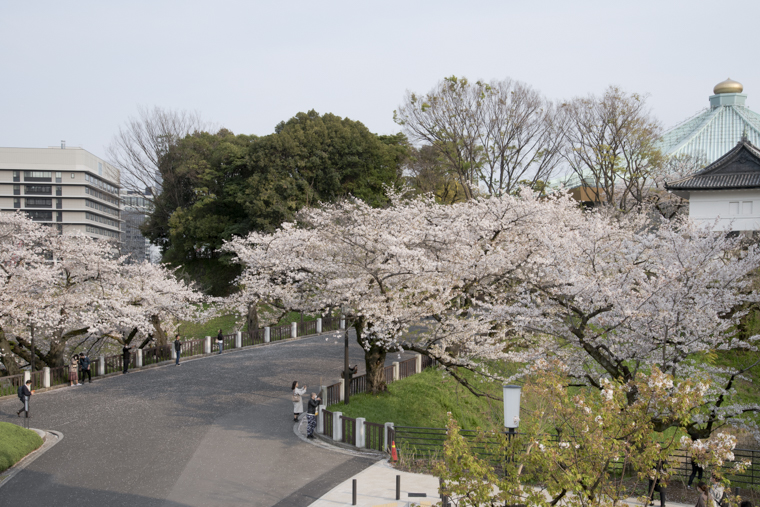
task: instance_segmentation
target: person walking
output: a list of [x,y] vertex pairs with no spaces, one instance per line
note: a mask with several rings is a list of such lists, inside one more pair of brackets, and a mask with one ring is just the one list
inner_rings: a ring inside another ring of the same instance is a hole
[[79,363],[81,372],[80,377],[81,382],[84,383],[85,377],[86,376],[91,384],[92,380],[91,373],[91,361],[89,357],[83,353],[79,353]]
[[692,483],[695,477],[697,477],[698,481],[702,481],[703,477],[703,468],[696,463],[694,458],[692,455],[691,460],[691,473],[688,480],[687,489],[691,489]]
[[180,365],[181,347],[180,336],[181,335],[177,334],[175,336],[175,340],[173,345],[174,347],[176,359],[175,360],[175,365]]
[[302,395],[306,393],[307,385],[300,389],[298,386],[298,381],[294,381],[292,385],[292,398],[294,414],[294,421],[298,421],[299,417],[303,412]]
[[130,362],[131,355],[130,346],[127,344],[125,344],[122,350],[123,368],[123,374],[129,373],[128,372],[128,370]]
[[662,460],[657,466],[655,472],[657,477],[653,478],[649,477],[648,488],[648,492],[649,506],[654,505],[653,501],[655,492],[658,492],[660,497],[660,507],[666,507],[665,491],[666,487],[660,484],[660,475],[665,472],[666,462]]
[[317,393],[311,393],[311,398],[308,403],[307,412],[308,423],[307,428],[307,438],[311,439],[315,438],[314,435],[314,430],[317,424],[317,413],[321,398],[317,397]]
[[75,353],[71,358],[69,366],[69,374],[70,386],[81,385],[78,381],[78,374],[79,364],[78,357]]
[[28,418],[29,416],[29,399],[34,392],[31,389],[32,380],[27,380],[25,384],[21,385],[18,390],[18,396],[23,405],[21,409],[17,412],[17,416],[21,418],[21,412],[26,412],[25,416]]
[[218,334],[216,338],[218,347],[218,354],[221,354],[223,350],[223,341],[224,337],[221,329],[220,328]]
[[709,491],[707,484],[700,480],[697,485],[697,490],[699,491],[700,495],[696,504],[695,507],[709,507],[708,503]]

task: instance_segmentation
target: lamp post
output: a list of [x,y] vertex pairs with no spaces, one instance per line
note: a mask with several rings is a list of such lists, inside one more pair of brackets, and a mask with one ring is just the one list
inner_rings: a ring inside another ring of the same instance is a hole
[[520,411],[521,385],[503,385],[503,392],[504,416],[504,426],[508,429],[510,438],[515,434],[515,430],[519,427]]

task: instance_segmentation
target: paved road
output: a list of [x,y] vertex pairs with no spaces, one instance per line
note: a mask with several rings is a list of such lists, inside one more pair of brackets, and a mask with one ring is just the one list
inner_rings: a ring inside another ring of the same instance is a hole
[[[296,379],[310,387],[335,381],[342,366],[342,341],[321,336],[186,361],[182,365],[150,369],[101,380],[88,385],[42,393],[32,398],[33,427],[61,431],[65,438],[0,489],[0,506],[130,506],[163,507],[233,505],[291,507],[309,505],[328,490],[372,464],[372,460],[324,450],[299,440],[293,433],[290,385]],[[16,422],[17,400],[0,401],[0,420]],[[363,351],[351,340],[351,362],[363,365]]]

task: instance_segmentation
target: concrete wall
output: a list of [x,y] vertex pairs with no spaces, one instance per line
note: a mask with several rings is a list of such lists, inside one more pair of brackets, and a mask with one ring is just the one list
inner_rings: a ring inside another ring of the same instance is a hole
[[[760,189],[754,190],[702,191],[697,192],[691,191],[689,201],[689,215],[695,222],[712,227],[716,230],[728,230],[741,231],[760,230]],[[717,225],[713,225],[717,219]]]

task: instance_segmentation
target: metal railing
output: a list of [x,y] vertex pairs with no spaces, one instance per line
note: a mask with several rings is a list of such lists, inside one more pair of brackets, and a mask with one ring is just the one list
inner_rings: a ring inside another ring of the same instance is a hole
[[406,360],[399,363],[399,379],[403,379],[407,377],[417,373],[416,368],[416,358],[412,358],[407,360]]
[[270,327],[270,340],[271,342],[280,340],[285,339],[291,338],[291,325],[286,325],[282,326]]
[[342,442],[352,445],[356,446],[356,419],[344,416],[341,416],[342,434]]
[[341,384],[337,383],[327,387],[326,400],[324,400],[327,406],[334,404],[339,402],[341,394],[340,391]]
[[334,331],[340,329],[340,317],[326,317],[322,319],[322,331],[325,332],[330,331]]
[[299,336],[312,334],[316,334],[317,330],[317,323],[315,319],[310,321],[298,322],[298,334]]
[[0,396],[17,395],[19,387],[23,384],[24,374],[18,374],[20,375],[15,375],[3,377],[0,377]]
[[365,422],[365,444],[366,448],[383,452],[387,448],[384,441],[385,425],[381,424],[369,422]]
[[333,413],[327,410],[323,410],[323,434],[333,439]]
[[353,395],[366,392],[366,374],[364,374],[353,377],[350,382],[350,395]]
[[392,365],[390,366],[385,366],[384,369],[384,375],[385,383],[388,384],[392,383],[394,380],[394,366]]

